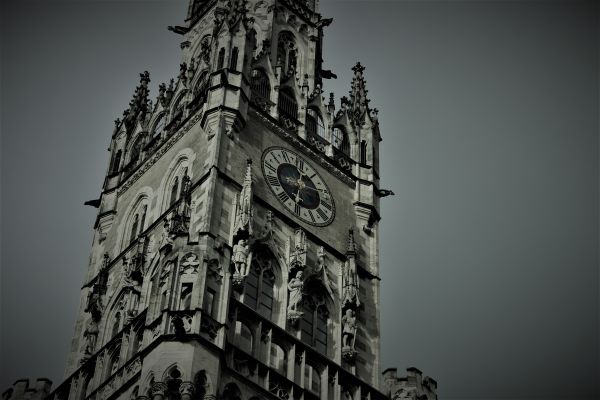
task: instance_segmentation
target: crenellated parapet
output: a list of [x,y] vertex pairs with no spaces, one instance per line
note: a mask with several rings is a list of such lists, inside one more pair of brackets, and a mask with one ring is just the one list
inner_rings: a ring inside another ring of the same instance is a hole
[[423,376],[421,370],[411,367],[406,369],[406,376],[398,376],[396,367],[387,369],[383,372],[384,393],[392,400],[437,400],[437,382],[433,379],[427,376]]
[[38,378],[33,386],[30,386],[28,379],[20,379],[15,382],[12,387],[5,390],[2,394],[2,400],[43,400],[50,392],[52,385],[52,381],[46,378]]

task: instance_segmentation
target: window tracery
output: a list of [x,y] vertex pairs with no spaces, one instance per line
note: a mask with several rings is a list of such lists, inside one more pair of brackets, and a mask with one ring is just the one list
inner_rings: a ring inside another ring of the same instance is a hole
[[294,35],[288,31],[284,31],[279,34],[277,52],[277,62],[282,68],[282,72],[284,76],[291,76],[296,72],[297,64],[297,57],[298,51],[295,42]]
[[273,314],[275,291],[275,274],[273,268],[273,259],[270,253],[266,252],[258,252],[252,260],[249,276],[248,274],[244,288],[244,303],[255,310],[264,317],[272,320]]

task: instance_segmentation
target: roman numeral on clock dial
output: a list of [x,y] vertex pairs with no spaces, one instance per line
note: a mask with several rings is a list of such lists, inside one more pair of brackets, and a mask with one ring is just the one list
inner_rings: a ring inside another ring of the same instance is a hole
[[266,183],[273,194],[285,209],[296,218],[308,224],[319,226],[325,226],[331,223],[335,216],[335,209],[334,200],[329,189],[323,179],[311,164],[293,150],[286,149],[279,147],[271,147],[264,151],[262,158],[262,172]]

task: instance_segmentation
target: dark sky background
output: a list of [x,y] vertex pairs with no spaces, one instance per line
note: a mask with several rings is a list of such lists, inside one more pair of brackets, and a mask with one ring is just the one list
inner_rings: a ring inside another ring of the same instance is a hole
[[[599,100],[599,11],[594,1],[435,2],[324,1],[320,10],[335,21],[325,32],[325,65],[340,76],[324,88],[340,97],[349,91],[352,65],[359,59],[365,66],[371,104],[379,109],[382,134],[382,187],[394,189],[396,196],[383,199],[383,219],[381,224],[382,328],[383,368],[416,366],[439,381],[439,394],[442,399],[494,398],[600,398],[599,297]],[[131,98],[140,71],[150,70],[153,90],[178,72],[180,38],[165,28],[183,22],[187,1],[4,1],[1,12],[1,304],[0,391],[22,377],[47,377],[60,382],[77,310],[79,292],[90,249],[95,209],[83,206],[83,201],[98,197],[108,159],[107,148],[114,123]]]

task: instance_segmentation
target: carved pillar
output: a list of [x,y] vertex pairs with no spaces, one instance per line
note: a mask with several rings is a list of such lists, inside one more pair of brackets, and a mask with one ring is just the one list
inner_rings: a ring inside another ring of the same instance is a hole
[[153,384],[151,388],[152,400],[162,400],[165,398],[166,392],[168,388],[166,384],[162,382],[157,382]]
[[179,388],[179,391],[181,395],[181,400],[191,400],[193,396],[195,389],[193,382],[189,382],[185,381],[187,382],[182,382]]

